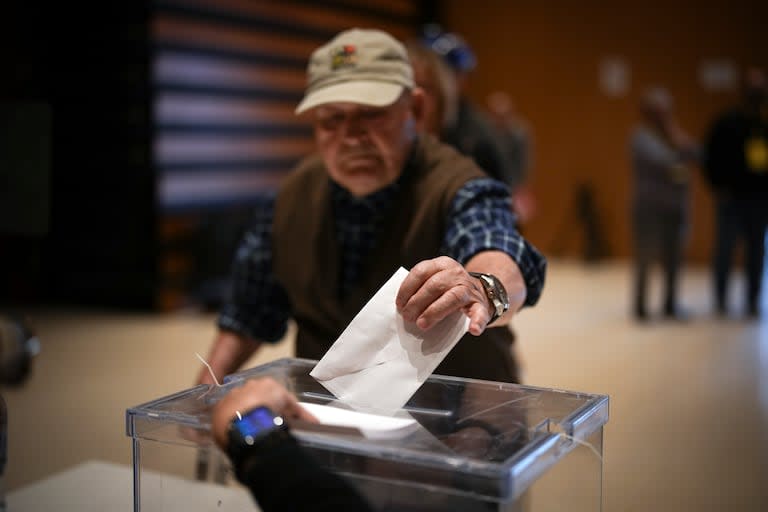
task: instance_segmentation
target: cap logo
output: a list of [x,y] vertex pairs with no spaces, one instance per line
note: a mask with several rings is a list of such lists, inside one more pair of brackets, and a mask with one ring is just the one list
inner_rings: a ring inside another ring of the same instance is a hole
[[403,89],[412,89],[414,85],[412,69],[404,45],[388,34],[380,30],[353,28],[340,33],[329,42],[312,51],[307,67],[307,84],[304,97],[296,108],[296,113],[300,114],[319,105],[338,102],[354,103],[371,106],[389,106],[402,94]]
[[357,50],[355,45],[344,45],[333,50],[331,62],[331,69],[335,71],[336,70],[342,68],[355,66],[357,63]]

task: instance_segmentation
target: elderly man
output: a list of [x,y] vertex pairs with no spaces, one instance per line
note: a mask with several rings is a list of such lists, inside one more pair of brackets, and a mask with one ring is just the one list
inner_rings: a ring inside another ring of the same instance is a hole
[[[275,197],[258,214],[235,256],[232,300],[222,308],[218,323],[219,331],[207,360],[218,377],[238,369],[263,342],[277,342],[285,334],[289,317],[297,323],[296,356],[319,360],[356,314],[400,265],[410,270],[395,299],[398,312],[425,331],[458,309],[470,317],[469,335],[462,339],[438,368],[437,373],[514,382],[518,379],[507,323],[516,311],[537,301],[544,283],[545,261],[514,229],[506,186],[487,177],[473,162],[427,135],[416,136],[423,108],[422,91],[414,86],[412,71],[404,46],[382,31],[353,29],[341,33],[312,54],[308,68],[308,88],[295,112],[312,118],[318,153],[307,158],[286,178]],[[206,369],[202,370],[198,382],[213,382]]]

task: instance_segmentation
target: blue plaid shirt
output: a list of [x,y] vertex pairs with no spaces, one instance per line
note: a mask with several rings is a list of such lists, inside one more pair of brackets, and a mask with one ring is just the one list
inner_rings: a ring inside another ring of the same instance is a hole
[[[500,250],[508,253],[519,266],[527,287],[526,305],[536,304],[543,287],[546,265],[544,257],[521,237],[514,228],[515,220],[511,211],[509,192],[504,183],[488,178],[480,178],[468,181],[457,193],[452,203],[440,254],[448,256],[464,264],[476,254],[484,250]],[[287,294],[277,282],[272,272],[271,231],[274,207],[274,196],[270,196],[259,206],[253,223],[245,235],[236,253],[232,271],[233,287],[231,300],[220,311],[218,326],[261,341],[276,342],[284,336],[292,310]],[[331,182],[336,234],[343,256],[339,294],[345,295],[348,285],[358,281],[361,262],[374,245],[388,209],[395,199],[401,184],[397,182],[364,198],[356,198],[344,189]]]

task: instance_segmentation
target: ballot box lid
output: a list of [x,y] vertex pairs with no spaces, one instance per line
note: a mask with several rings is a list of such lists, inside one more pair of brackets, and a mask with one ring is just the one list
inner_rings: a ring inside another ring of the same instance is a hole
[[[451,492],[479,495],[493,500],[508,501],[519,496],[548,469],[577,447],[586,445],[590,437],[607,423],[609,398],[603,395],[438,375],[430,376],[401,410],[385,415],[374,408],[351,407],[340,402],[309,374],[317,361],[307,359],[285,358],[227,376],[221,386],[200,385],[126,409],[126,434],[135,439],[194,446],[213,445],[210,435],[210,414],[212,407],[226,392],[250,379],[271,377],[284,385],[309,407],[322,406],[337,408],[368,420],[362,427],[297,424],[292,430],[301,443],[326,467],[343,474],[447,489]],[[602,456],[602,446],[591,447],[597,460]]]

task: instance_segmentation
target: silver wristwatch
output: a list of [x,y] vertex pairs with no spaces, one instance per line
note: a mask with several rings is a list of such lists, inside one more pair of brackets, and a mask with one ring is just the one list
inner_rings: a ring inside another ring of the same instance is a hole
[[493,309],[493,314],[488,323],[489,325],[508,311],[510,306],[508,296],[506,290],[501,282],[498,278],[491,274],[475,272],[469,272],[469,275],[480,280],[484,290]]

